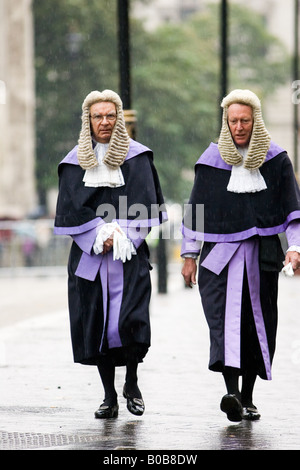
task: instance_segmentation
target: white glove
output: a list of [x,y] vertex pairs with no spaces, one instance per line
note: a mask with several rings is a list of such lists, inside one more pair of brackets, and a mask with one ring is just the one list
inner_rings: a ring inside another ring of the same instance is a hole
[[118,226],[119,225],[116,222],[112,223],[108,223],[102,226],[97,235],[93,246],[93,251],[94,249],[95,254],[99,254],[103,252],[103,245],[106,240],[111,236],[114,231]]
[[282,270],[286,276],[290,277],[294,276],[294,270],[293,270],[291,262],[289,262]]
[[113,250],[113,260],[120,259],[123,263],[127,260],[131,260],[132,254],[136,254],[136,251],[132,243],[126,236],[124,232],[119,228],[119,229],[114,231]]
[[132,243],[126,236],[126,235],[117,223],[114,222],[106,224],[100,229],[98,233],[95,241],[93,247],[95,254],[99,254],[103,252],[103,245],[105,241],[113,234],[113,260],[120,259],[124,263],[127,259],[130,260],[132,256],[132,254],[136,254],[136,251]]

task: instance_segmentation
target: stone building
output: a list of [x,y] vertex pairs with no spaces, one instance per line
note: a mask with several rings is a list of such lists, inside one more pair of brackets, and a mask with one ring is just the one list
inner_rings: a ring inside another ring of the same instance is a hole
[[34,174],[35,162],[35,136],[34,123],[35,119],[34,58],[32,4],[32,0],[0,0],[0,219],[18,219],[24,217],[36,207],[35,178]]

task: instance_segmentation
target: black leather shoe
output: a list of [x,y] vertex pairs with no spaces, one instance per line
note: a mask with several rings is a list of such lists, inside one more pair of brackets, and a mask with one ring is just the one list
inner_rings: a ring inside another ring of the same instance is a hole
[[250,406],[252,407],[244,407],[243,410],[243,419],[248,420],[254,421],[255,420],[259,420],[261,416],[255,406]]
[[95,418],[100,419],[114,418],[118,416],[118,411],[119,407],[118,404],[111,406],[105,405],[105,403],[102,403],[99,408],[99,409],[95,411]]
[[231,394],[226,394],[228,395],[223,396],[220,406],[221,410],[227,414],[227,418],[231,421],[236,422],[242,421],[243,417],[243,408],[240,402],[236,396]]
[[142,398],[132,398],[127,395],[126,390],[126,385],[124,385],[123,390],[123,395],[126,400],[127,398],[127,408],[131,413],[135,415],[140,416],[144,413],[145,407],[144,402]]

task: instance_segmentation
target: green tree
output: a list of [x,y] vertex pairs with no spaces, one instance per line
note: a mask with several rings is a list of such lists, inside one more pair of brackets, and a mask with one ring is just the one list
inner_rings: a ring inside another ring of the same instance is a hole
[[40,197],[43,203],[45,199],[45,194],[48,188],[57,186],[57,164],[77,142],[81,124],[81,105],[84,98],[91,90],[108,87],[116,89],[118,85],[118,74],[115,2],[108,0],[56,0],[46,1],[34,0],[33,6],[35,29],[35,60],[37,104],[36,109],[37,180]]
[[[220,121],[219,92],[219,12],[215,6],[211,6],[180,24],[165,25],[151,33],[144,31],[140,22],[131,19],[131,47],[132,107],[138,111],[137,139],[153,149],[164,193],[167,198],[181,202],[188,197],[193,182],[185,175],[191,173],[196,160],[211,140],[217,139]],[[117,37],[117,23],[116,2],[104,0],[53,0],[45,2],[34,0],[36,59],[37,121],[37,175],[41,199],[49,187],[57,185],[57,165],[61,158],[77,143],[80,127],[81,104],[87,93],[94,89],[112,88],[118,91],[119,75]],[[262,17],[251,10],[232,6],[230,10],[230,87],[251,88],[262,98],[273,92],[278,84],[284,83],[288,77],[287,55],[281,44],[266,31]]]
[[[218,138],[220,123],[220,95],[219,76],[220,70],[219,47],[219,10],[214,4],[182,24],[162,26],[147,37],[148,54],[143,54],[144,44],[133,44],[134,58],[134,101],[139,117],[138,131],[143,140],[153,148],[156,156],[156,163],[165,193],[170,198],[182,201],[188,197],[192,183],[188,169],[192,170],[197,159],[210,142]],[[278,85],[286,82],[289,72],[287,52],[280,42],[269,33],[264,26],[264,19],[249,9],[234,6],[230,7],[229,37],[229,88],[251,88],[263,99],[274,92]]]

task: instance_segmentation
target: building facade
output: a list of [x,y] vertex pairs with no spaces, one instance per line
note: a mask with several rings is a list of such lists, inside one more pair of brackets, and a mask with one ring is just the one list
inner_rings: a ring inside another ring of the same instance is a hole
[[24,217],[36,207],[35,175],[35,138],[34,123],[35,119],[34,58],[33,24],[31,4],[31,0],[0,0],[0,219],[18,219]]

